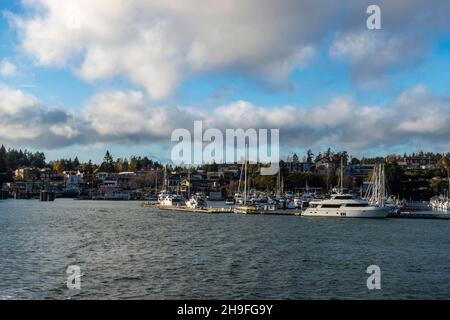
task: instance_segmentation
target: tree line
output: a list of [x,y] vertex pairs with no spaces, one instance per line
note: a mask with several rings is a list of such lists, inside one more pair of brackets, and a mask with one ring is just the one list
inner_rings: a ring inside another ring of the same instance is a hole
[[128,159],[124,158],[114,159],[110,152],[107,151],[102,162],[97,165],[90,160],[83,163],[79,161],[78,157],[66,159],[62,158],[54,161],[47,162],[44,152],[32,152],[27,150],[7,149],[3,144],[0,148],[0,184],[4,182],[8,182],[13,180],[14,171],[19,168],[28,167],[38,169],[43,169],[48,168],[60,174],[65,171],[71,171],[82,170],[91,174],[98,172],[116,173],[128,171],[135,172],[141,170],[148,170],[154,168],[161,168],[162,165],[146,156],[133,156]]

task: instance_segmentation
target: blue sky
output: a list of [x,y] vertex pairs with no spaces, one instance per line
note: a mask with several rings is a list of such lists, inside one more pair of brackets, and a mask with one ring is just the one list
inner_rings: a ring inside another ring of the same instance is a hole
[[[18,1],[4,0],[0,2],[0,63],[14,66],[14,72],[6,68],[0,78],[3,95],[19,97],[12,102],[0,102],[1,125],[0,142],[10,147],[45,151],[49,159],[78,156],[83,160],[99,161],[107,148],[118,158],[136,154],[165,159],[169,157],[171,128],[192,127],[192,120],[201,119],[220,128],[236,128],[246,126],[280,128],[284,155],[307,150],[344,149],[358,156],[417,151],[450,151],[448,138],[450,66],[450,24],[443,15],[449,7],[444,0],[432,8],[413,0],[402,9],[381,0],[383,30],[368,30],[365,25],[367,17],[363,4],[350,1],[337,7],[311,12],[289,1],[281,1],[275,11],[270,1],[259,6],[260,13],[255,13],[256,3],[241,4],[231,1],[226,5],[210,4],[203,10],[189,10],[189,5],[173,8],[157,1],[144,5],[134,0],[125,8],[115,1],[104,11],[107,2],[69,1],[65,5],[45,0],[22,4]],[[56,110],[65,114],[64,121],[53,124],[46,119]],[[72,18],[81,19],[81,27],[72,29],[64,25]],[[410,16],[412,23],[405,22],[405,14]],[[134,104],[126,102],[135,95]],[[110,109],[112,115],[103,117]],[[23,134],[12,134],[22,129]]]

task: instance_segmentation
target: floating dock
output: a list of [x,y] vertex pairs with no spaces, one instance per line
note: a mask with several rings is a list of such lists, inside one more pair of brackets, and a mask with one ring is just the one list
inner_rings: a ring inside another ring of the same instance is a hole
[[155,207],[161,210],[178,211],[197,213],[217,214],[220,213],[233,213],[233,209],[231,208],[192,208],[181,206],[166,206],[158,205]]
[[186,206],[166,206],[158,204],[151,203],[147,203],[143,202],[141,206],[146,207],[156,208],[160,210],[173,211],[189,212],[194,213],[219,214],[217,213],[233,213],[233,208],[215,208],[211,207],[207,208],[190,208]]
[[446,211],[438,212],[434,211],[424,212],[420,212],[409,211],[405,212],[395,213],[388,216],[390,218],[395,218],[414,219],[450,219],[450,212]]
[[223,207],[195,208],[191,208],[184,206],[166,206],[155,203],[149,202],[145,202],[140,205],[143,207],[156,208],[160,210],[172,211],[187,212],[195,213],[218,214],[224,213],[229,214],[239,214],[262,215],[269,215],[300,216],[301,214],[299,210],[286,210],[282,209],[276,210],[239,210],[239,208],[229,207]]

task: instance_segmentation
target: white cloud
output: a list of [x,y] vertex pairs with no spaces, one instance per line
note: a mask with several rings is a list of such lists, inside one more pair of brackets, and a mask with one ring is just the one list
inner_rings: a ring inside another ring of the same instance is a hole
[[78,142],[84,143],[86,135],[92,132],[85,124],[82,119],[73,114],[69,109],[49,107],[41,104],[38,99],[33,96],[16,89],[0,84],[0,135],[2,143],[21,144],[37,147],[44,147],[55,148],[72,144]]
[[383,30],[369,32],[366,28],[366,9],[370,1],[352,0],[336,3],[325,0],[306,1],[286,0],[279,1],[263,0],[187,1],[141,0],[124,1],[118,0],[66,0],[27,0],[23,2],[26,14],[21,17],[7,14],[10,20],[20,33],[21,48],[41,65],[68,68],[87,81],[94,81],[120,76],[127,78],[131,83],[145,89],[153,99],[165,99],[184,78],[200,73],[235,71],[278,85],[287,81],[293,70],[305,68],[314,56],[318,46],[329,45],[327,41],[330,32],[341,30],[330,46],[330,54],[335,57],[349,57],[355,80],[373,80],[397,70],[413,66],[423,57],[431,40],[443,30],[448,30],[449,23],[446,15],[450,8],[449,1],[440,1],[431,6],[423,1],[415,0],[398,2],[386,1],[381,2]]
[[1,99],[0,104],[0,114],[6,116],[12,116],[24,111],[24,110],[36,108],[37,106],[37,99],[30,95],[26,94],[19,90],[15,90],[6,86],[0,84],[0,95]]
[[3,59],[0,63],[0,76],[5,77],[10,77],[15,76],[17,71],[17,67],[12,63],[6,59]]
[[188,108],[179,108],[175,107],[168,109],[161,107],[152,106],[141,91],[136,91],[124,92],[120,91],[100,93],[91,98],[83,110],[83,114],[94,131],[99,135],[100,139],[120,141],[126,141],[136,143],[147,143],[153,140],[162,140],[166,142],[170,140],[171,133],[174,128],[181,127],[192,126],[192,121],[201,116],[201,112],[195,112]]
[[400,94],[388,107],[358,105],[349,97],[334,97],[325,105],[306,108],[290,106],[259,107],[248,101],[238,101],[208,111],[196,108],[178,107],[156,107],[141,91],[110,91],[97,94],[91,98],[81,110],[76,113],[67,108],[60,107],[56,108],[42,105],[36,98],[21,91],[0,84],[0,135],[5,143],[23,144],[37,148],[53,149],[78,144],[82,146],[97,144],[149,144],[158,143],[169,145],[172,131],[177,128],[193,129],[193,120],[203,120],[205,128],[279,128],[283,147],[304,147],[321,148],[325,146],[347,149],[353,152],[363,150],[382,150],[412,143],[437,150],[447,145],[450,134],[450,98],[431,95],[424,86],[417,86]]
[[182,79],[192,74],[234,69],[273,82],[286,81],[293,70],[306,67],[314,54],[314,44],[309,41],[317,34],[322,34],[327,30],[305,30],[311,26],[310,19],[319,19],[333,9],[325,7],[318,11],[307,11],[308,5],[288,0],[284,6],[265,0],[237,1],[233,0],[200,2],[194,0],[178,2],[136,0],[127,2],[116,0],[70,0],[66,1],[46,0],[29,0],[22,3],[30,14],[22,17],[9,14],[10,19],[19,31],[22,49],[40,65],[67,67],[74,70],[82,78],[88,81],[102,80],[117,76],[124,76],[132,83],[146,89],[147,93],[154,99],[163,99],[170,95]]

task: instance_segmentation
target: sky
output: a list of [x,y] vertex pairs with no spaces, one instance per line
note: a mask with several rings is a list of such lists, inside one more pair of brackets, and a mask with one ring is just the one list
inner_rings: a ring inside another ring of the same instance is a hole
[[[225,0],[221,1],[105,0],[0,0],[0,143],[8,147],[44,151],[48,160],[79,157],[81,161],[100,161],[108,148],[116,158],[142,154],[165,162],[170,156],[172,131],[177,128],[192,129],[194,120],[202,120],[205,128],[255,128],[280,129],[281,155],[286,156],[295,152],[303,156],[306,150],[346,150],[353,156],[369,156],[420,151],[450,152],[450,18],[450,1],[435,0],[432,5],[420,0],[374,1],[356,0],[342,1],[320,0],[311,1]],[[367,29],[367,6],[377,4],[381,10],[381,30]]]

